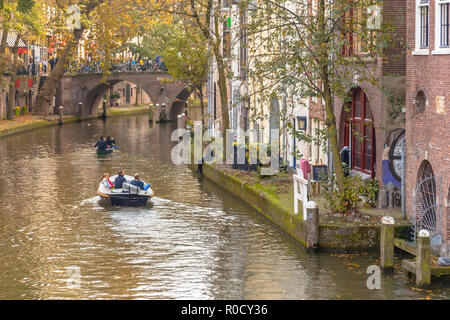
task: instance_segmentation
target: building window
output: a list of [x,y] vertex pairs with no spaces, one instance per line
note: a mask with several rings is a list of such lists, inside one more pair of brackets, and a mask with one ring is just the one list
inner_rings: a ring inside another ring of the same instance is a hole
[[428,48],[429,42],[428,36],[429,30],[429,5],[425,5],[420,7],[420,48]]
[[351,151],[351,166],[352,170],[359,171],[374,177],[375,173],[374,167],[375,159],[375,131],[373,123],[373,115],[366,94],[359,88],[353,92],[350,108],[344,116],[346,119],[346,125],[344,125],[343,130],[345,130],[344,137],[344,144],[350,147]]
[[223,56],[226,58],[230,58],[231,54],[231,19],[230,17],[226,17],[223,23]]
[[344,44],[342,50],[342,54],[345,56],[350,56],[354,54],[358,55],[359,54],[367,53],[370,42],[372,37],[372,33],[370,32],[366,34],[362,29],[366,26],[367,20],[367,15],[365,9],[362,5],[355,1],[343,17],[342,22],[342,29]]
[[240,53],[239,61],[240,67],[240,74],[241,80],[246,81],[247,79],[248,56],[247,29],[247,11],[241,8],[240,13]]
[[422,113],[425,111],[426,105],[426,97],[423,91],[419,91],[416,96],[415,103],[416,113]]
[[415,49],[412,54],[418,54],[429,55],[429,33],[430,29],[429,18],[429,0],[416,0],[416,7],[415,30]]
[[431,164],[427,160],[423,160],[420,166],[417,178],[416,187],[414,194],[415,214],[416,223],[420,226],[419,230],[424,229],[428,230],[433,235],[440,232],[439,222],[437,218],[437,190],[438,192],[436,181]]
[[449,47],[449,15],[450,1],[446,2],[442,1],[439,3],[440,23],[440,47]]
[[353,27],[354,21],[353,8],[349,8],[351,9],[345,14],[343,18],[342,25],[343,38],[345,42],[342,49],[342,54],[345,56],[350,56],[353,54],[354,40],[354,32]]

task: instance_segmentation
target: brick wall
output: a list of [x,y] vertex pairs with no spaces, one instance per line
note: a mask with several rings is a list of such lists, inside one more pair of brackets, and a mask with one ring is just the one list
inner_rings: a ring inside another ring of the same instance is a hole
[[[383,61],[383,75],[392,74],[400,75],[404,76],[406,72],[406,57],[405,53],[406,29],[406,0],[385,0],[383,3],[383,21],[386,27],[393,30],[390,33],[390,44],[384,51],[384,53],[387,57]],[[407,0],[412,1],[414,0]]]
[[[435,0],[430,0],[430,55],[412,55],[415,44],[415,1],[411,0],[407,2],[407,43],[410,48],[407,52],[406,95],[406,106],[407,110],[406,119],[407,160],[406,165],[406,203],[408,214],[412,214],[414,209],[414,199],[413,192],[416,185],[418,170],[423,160],[429,160],[435,176],[442,181],[441,191],[437,199],[442,206],[442,215],[443,239],[447,248],[447,255],[450,255],[450,218],[447,206],[450,175],[450,158],[449,154],[450,146],[450,118],[449,114],[450,98],[450,55],[435,55],[431,53],[435,47],[434,38]],[[424,91],[426,98],[427,104],[423,113],[418,112],[414,104],[416,95],[420,91]],[[441,114],[437,112],[436,97],[444,97],[445,108]]]

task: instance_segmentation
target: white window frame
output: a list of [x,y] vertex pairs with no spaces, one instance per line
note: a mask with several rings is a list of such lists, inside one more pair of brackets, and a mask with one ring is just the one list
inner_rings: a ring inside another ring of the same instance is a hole
[[435,50],[432,51],[432,54],[435,55],[450,54],[450,47],[441,47],[441,10],[440,5],[443,4],[449,3],[450,5],[450,0],[435,0]]
[[[430,42],[430,0],[426,3],[421,3],[422,0],[414,0],[416,1],[415,12],[415,50],[411,53],[414,55],[429,55],[430,51],[429,52]],[[421,7],[425,7],[423,6],[428,6],[428,13],[429,17],[428,18],[428,48],[422,48],[420,47],[421,33],[421,14],[420,16]]]

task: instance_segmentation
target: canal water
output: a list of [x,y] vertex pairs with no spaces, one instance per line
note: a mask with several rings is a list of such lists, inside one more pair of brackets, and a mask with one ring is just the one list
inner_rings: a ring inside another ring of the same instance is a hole
[[[242,201],[200,177],[187,167],[171,164],[170,151],[176,142],[169,141],[174,124],[158,124],[151,127],[146,115],[109,119],[105,122],[96,120],[37,130],[0,140],[0,299],[448,299],[450,295],[449,282],[436,282],[430,290],[414,290],[414,286],[404,275],[398,265],[393,275],[381,277],[381,289],[369,290],[367,286],[367,267],[378,263],[376,255],[361,255],[308,254]],[[99,205],[96,190],[103,172],[114,174],[122,167],[126,174],[140,173],[143,180],[150,182],[157,196],[144,208],[105,208]],[[120,146],[120,151],[99,157],[92,147],[100,135],[113,135]]]

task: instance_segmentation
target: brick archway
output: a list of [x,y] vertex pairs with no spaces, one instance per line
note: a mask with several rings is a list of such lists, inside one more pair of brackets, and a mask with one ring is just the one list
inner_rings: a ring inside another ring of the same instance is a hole
[[[135,84],[147,93],[154,104],[166,105],[166,113],[170,120],[174,120],[178,114],[179,105],[175,103],[178,96],[183,96],[190,92],[182,82],[176,81],[166,72],[131,72],[129,73],[120,73],[108,75],[105,80],[103,75],[98,74],[88,75],[65,76],[60,80],[57,92],[57,105],[64,105],[64,114],[78,114],[78,102],[83,103],[82,113],[82,117],[91,117],[96,116],[100,102],[105,92],[113,85],[123,81],[127,81]],[[155,110],[155,114],[158,118],[161,110]]]

